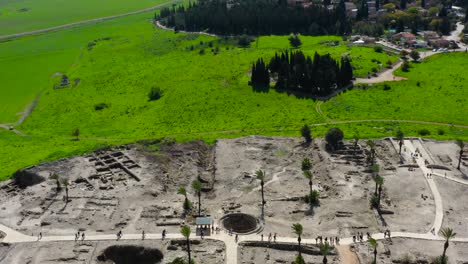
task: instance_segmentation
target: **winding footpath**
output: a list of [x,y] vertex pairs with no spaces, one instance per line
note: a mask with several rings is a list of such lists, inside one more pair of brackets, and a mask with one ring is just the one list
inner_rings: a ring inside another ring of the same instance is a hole
[[[416,163],[422,171],[424,175],[434,198],[436,211],[433,224],[430,231],[423,233],[399,232],[392,232],[392,238],[407,238],[437,241],[445,240],[437,234],[442,226],[443,216],[443,205],[442,198],[432,177],[425,176],[430,173],[468,186],[468,181],[457,179],[453,177],[447,177],[438,173],[434,173],[425,165],[425,159],[430,158],[430,156],[426,151],[421,143],[421,139],[406,139],[404,142],[405,149],[410,153],[421,153],[415,157]],[[220,241],[224,242],[226,249],[226,255],[225,264],[238,264],[238,244],[241,242],[249,242],[262,241],[261,234],[256,234],[240,236],[237,243],[234,236],[229,235],[225,232],[221,231],[220,233],[207,236],[206,239]],[[0,231],[6,234],[2,242],[7,243],[35,243],[59,241],[75,241],[74,235],[49,236],[45,236],[39,241],[37,237],[26,235],[4,225],[0,224]],[[116,241],[116,234],[86,234],[85,241]],[[297,243],[297,237],[277,237],[276,243]],[[139,234],[124,234],[120,240],[141,240],[143,235]],[[161,234],[150,233],[145,235],[145,240],[162,240]],[[346,246],[354,243],[351,236],[346,238],[341,238],[339,246]],[[178,233],[166,234],[166,239],[183,239],[182,235]],[[304,245],[317,243],[315,238],[305,238],[301,239]],[[383,233],[376,233],[371,236],[377,240],[385,240]],[[451,241],[460,242],[468,242],[468,238],[456,238]],[[276,174],[284,173],[281,171]],[[191,238],[195,240],[200,238]]]

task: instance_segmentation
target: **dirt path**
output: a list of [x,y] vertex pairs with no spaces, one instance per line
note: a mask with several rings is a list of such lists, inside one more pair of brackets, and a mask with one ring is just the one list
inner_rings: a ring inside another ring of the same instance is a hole
[[168,2],[151,7],[127,13],[116,15],[98,18],[81,21],[66,24],[58,26],[26,32],[0,36],[0,41],[12,39],[33,35],[51,32],[61,30],[67,28],[79,26],[83,25],[96,23],[114,19],[143,13],[155,10],[170,4],[176,3],[181,0],[173,0]]
[[[214,37],[219,37],[221,36],[205,32],[192,32],[180,30],[181,31],[177,31],[181,33],[192,34],[196,34],[209,36]],[[169,31],[174,31],[174,29],[172,28],[167,27],[161,24],[160,21],[156,21],[155,25],[161,29]]]
[[36,106],[39,100],[40,96],[42,92],[39,92],[34,100],[26,106],[26,108],[21,112],[21,116],[20,117],[15,123],[10,123],[0,124],[0,127],[13,132],[23,137],[27,136],[27,135],[16,129],[14,127],[21,125],[24,121],[32,112]]
[[336,248],[340,257],[340,259],[342,263],[351,264],[358,264],[360,263],[358,258],[356,255],[356,253],[351,251],[349,246],[337,246]]

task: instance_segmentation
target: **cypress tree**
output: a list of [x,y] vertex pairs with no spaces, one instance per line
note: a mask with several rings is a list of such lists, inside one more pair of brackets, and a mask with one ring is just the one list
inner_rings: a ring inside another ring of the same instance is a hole
[[468,5],[467,8],[465,10],[465,17],[464,22],[467,23],[468,23]]
[[401,10],[405,10],[407,6],[407,0],[400,0],[400,8]]

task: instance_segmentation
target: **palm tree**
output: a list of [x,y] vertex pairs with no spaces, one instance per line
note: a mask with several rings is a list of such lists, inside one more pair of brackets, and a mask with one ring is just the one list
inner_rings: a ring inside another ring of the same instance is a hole
[[190,241],[190,237],[191,231],[189,226],[187,225],[185,225],[181,227],[181,233],[186,239],[187,247],[188,259],[188,263],[190,264],[192,263],[191,258]]
[[56,182],[56,187],[57,185],[56,190],[57,192],[61,191],[60,177],[57,173],[53,173],[48,177],[51,179],[55,180]]
[[262,203],[262,211],[261,216],[263,220],[264,217],[264,208],[266,204],[266,202],[264,198],[264,188],[265,172],[261,170],[257,170],[256,173],[256,177],[259,181],[260,180],[261,189]]
[[402,131],[400,130],[398,130],[396,134],[396,138],[398,139],[399,143],[399,155],[401,155],[401,151],[404,140],[404,135]]
[[69,183],[68,179],[62,178],[61,181],[64,187],[65,187],[66,195],[66,202],[67,204],[69,199],[68,190]]
[[188,211],[191,207],[190,201],[188,200],[187,196],[187,192],[185,187],[181,187],[177,190],[177,194],[183,195],[185,199],[184,200],[183,207],[184,211]]
[[[309,194],[312,194],[313,188],[312,189],[313,184],[312,180],[313,178],[313,176],[310,170],[306,170],[303,172],[305,179],[306,177],[309,181],[309,184],[310,190]],[[311,203],[312,205],[312,201],[310,198]]]
[[323,258],[323,264],[327,264],[328,260],[327,259],[327,255],[329,255],[332,248],[328,243],[321,243],[320,246],[320,253],[322,254]]
[[464,152],[464,142],[461,140],[457,140],[457,144],[459,147],[460,148],[459,153],[459,157],[457,169],[460,170],[460,166],[462,157]]
[[354,156],[356,156],[357,146],[358,146],[359,136],[357,133],[353,138],[354,138],[354,145],[353,143],[354,147],[353,145],[354,152]]
[[292,229],[294,234],[298,236],[298,252],[300,256],[301,254],[301,238],[303,231],[303,226],[301,224],[297,223],[296,223],[292,225]]
[[[373,175],[374,180],[378,177],[380,176],[378,174],[380,170],[380,166],[376,164],[375,164],[371,166],[371,170]],[[377,195],[377,191],[378,185],[376,181],[375,190],[374,194]]]
[[302,171],[312,170],[310,169],[312,169],[312,165],[309,159],[308,158],[304,158],[302,162],[301,167]]
[[201,197],[202,185],[200,181],[198,180],[196,180],[192,182],[192,187],[196,193],[198,197],[198,216],[201,216]]
[[370,150],[370,157],[371,165],[374,165],[375,157],[375,142],[373,140],[369,140],[365,143],[369,146]]
[[378,198],[377,209],[380,209],[381,198],[382,192],[382,186],[384,183],[384,178],[380,176],[377,176],[375,180],[379,187],[378,188]]
[[442,259],[443,263],[446,263],[446,250],[448,249],[449,245],[449,240],[454,238],[456,235],[452,228],[444,228],[439,231],[439,235],[443,237],[445,239],[444,248],[442,256]]
[[373,238],[369,238],[368,241],[369,246],[373,249],[374,258],[373,263],[374,264],[376,264],[377,256],[377,248],[378,244],[376,240]]

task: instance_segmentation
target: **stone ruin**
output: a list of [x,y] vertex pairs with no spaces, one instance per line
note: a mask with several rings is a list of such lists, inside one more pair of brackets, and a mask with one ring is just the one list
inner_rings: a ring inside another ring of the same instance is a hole
[[[96,172],[97,173],[92,175],[87,179],[99,181],[99,189],[103,190],[112,189],[114,185],[120,182],[126,185],[129,178],[138,182],[141,180],[138,175],[140,172],[141,167],[133,160],[121,150],[109,150],[107,151],[97,151],[87,156],[86,157],[90,163],[94,165]],[[77,183],[84,182],[88,188],[93,188],[93,185],[83,178],[80,178],[75,181]]]
[[256,233],[262,230],[262,226],[259,220],[253,216],[248,214],[240,213],[232,213],[223,216],[220,220],[221,224],[226,230],[230,230],[234,233],[239,234],[249,234]]

